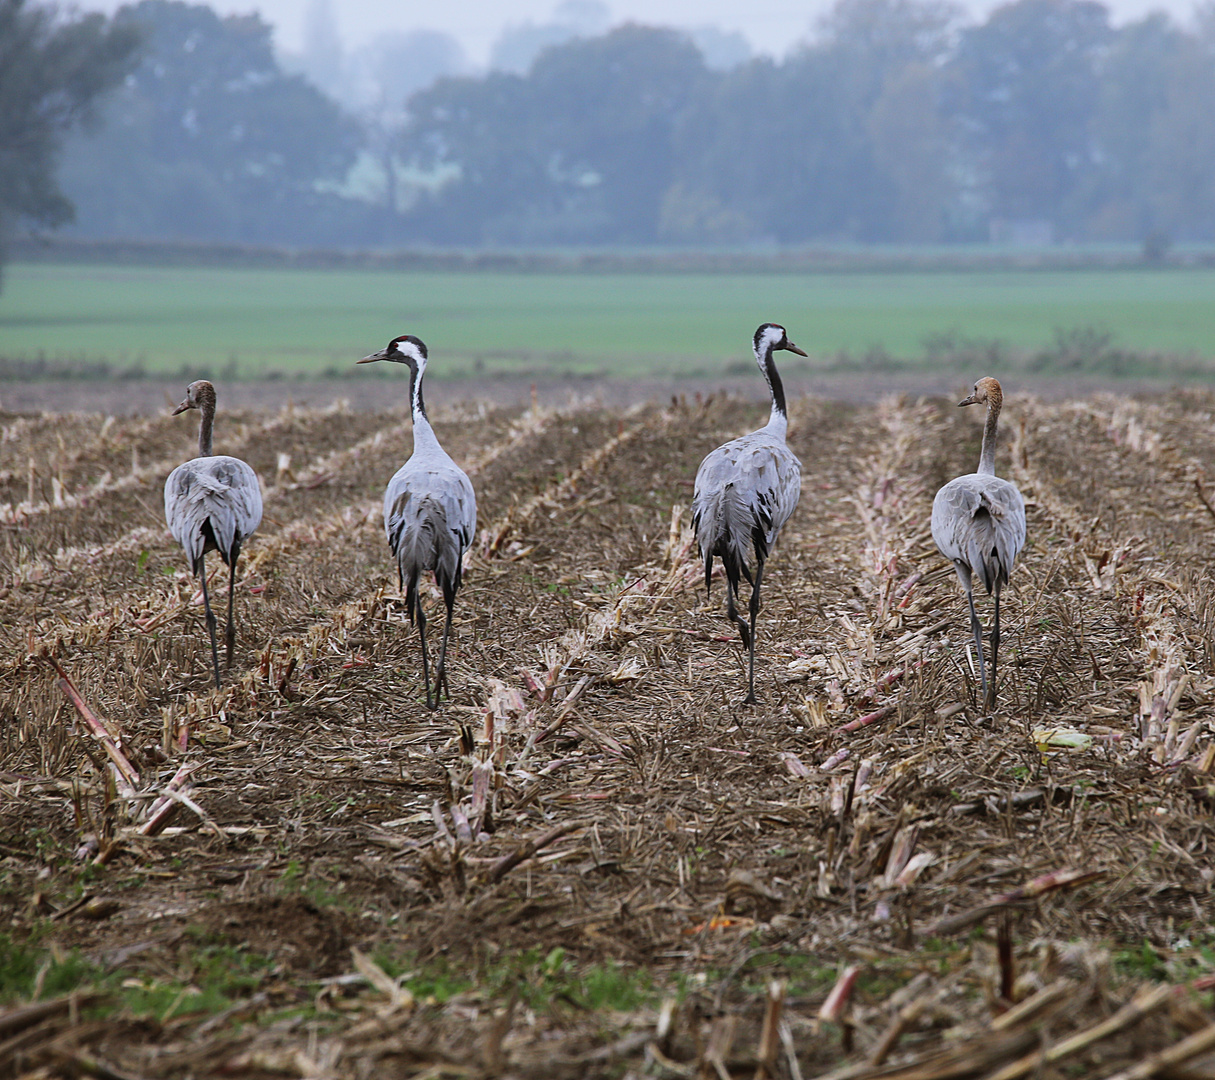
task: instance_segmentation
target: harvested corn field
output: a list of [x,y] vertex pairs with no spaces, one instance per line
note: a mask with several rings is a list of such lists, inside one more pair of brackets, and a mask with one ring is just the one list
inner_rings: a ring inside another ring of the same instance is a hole
[[[237,661],[215,692],[199,591],[160,516],[164,475],[193,452],[195,428],[180,417],[4,416],[0,424],[0,1076],[245,1077],[1013,1077],[1215,1076],[1212,808],[1215,804],[1215,588],[1215,394],[1041,402],[1008,387],[997,467],[1026,497],[1029,541],[1003,601],[999,708],[983,716],[964,596],[927,530],[933,492],[977,462],[982,419],[946,400],[793,401],[788,442],[804,463],[801,501],[765,571],[753,708],[744,708],[745,654],[725,616],[722,578],[707,599],[687,511],[697,464],[711,448],[762,423],[766,408],[720,396],[611,409],[575,401],[561,408],[431,404],[435,431],[477,488],[479,540],[466,568],[448,659],[451,702],[425,710],[417,634],[407,623],[379,518],[382,487],[410,450],[409,415],[324,408],[248,414],[221,406],[215,446],[253,464],[265,487],[265,520],[239,564]],[[211,556],[211,597],[225,599],[227,571]]]

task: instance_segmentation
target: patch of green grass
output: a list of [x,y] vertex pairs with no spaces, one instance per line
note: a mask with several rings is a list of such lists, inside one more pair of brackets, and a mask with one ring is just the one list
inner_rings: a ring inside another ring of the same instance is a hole
[[68,993],[93,982],[100,976],[100,970],[76,953],[64,953],[38,945],[40,935],[36,930],[26,942],[17,942],[10,935],[0,934],[0,1003],[27,1000],[37,990],[40,998],[49,998]]
[[187,268],[15,263],[7,267],[0,307],[0,355],[10,362],[108,365],[110,372],[218,374],[224,378],[333,375],[392,379],[406,386],[389,364],[355,369],[355,360],[400,332],[418,333],[431,347],[434,375],[471,378],[513,373],[613,376],[717,375],[730,370],[755,374],[747,346],[757,323],[778,318],[814,360],[784,359],[782,370],[792,374],[816,371],[839,360],[848,368],[876,371],[907,360],[925,361],[938,372],[942,356],[983,355],[985,368],[1005,365],[1000,350],[1031,350],[1021,366],[1047,374],[1091,370],[1126,375],[1164,374],[1149,353],[1215,357],[1215,271],[1209,268],[758,273],[553,273]]
[[1160,955],[1150,942],[1144,940],[1139,948],[1126,949],[1115,952],[1113,957],[1114,967],[1120,974],[1142,980],[1163,981],[1167,978],[1167,969]]
[[[839,965],[833,962],[826,962],[803,952],[765,951],[755,952],[743,966],[739,976],[739,987],[751,995],[764,995],[769,979],[782,978],[788,980],[789,992],[795,996],[811,996],[822,995],[829,991],[839,974]],[[712,983],[716,973],[711,973],[708,980]]]
[[438,957],[420,967],[408,962],[410,958],[402,958],[387,948],[382,948],[373,954],[374,961],[392,978],[404,977],[402,984],[420,1001],[444,1004],[456,996],[471,990],[474,984],[468,971],[456,971],[444,957]]
[[[738,988],[749,995],[763,996],[770,978],[787,979],[789,993],[794,997],[824,998],[837,981],[844,965],[835,961],[827,962],[799,951],[764,950],[753,953],[738,973]],[[908,981],[926,958],[921,956],[915,965],[903,958],[894,958],[887,962],[879,961],[864,964],[857,978],[856,992],[863,997],[873,1000],[883,1000]],[[934,964],[943,972],[948,971],[952,958],[965,949],[961,943],[950,945],[937,941],[935,949],[931,950]],[[723,977],[724,973],[711,970],[704,981],[711,984]],[[699,979],[685,979],[680,984],[683,991],[701,983]]]
[[212,943],[195,948],[187,956],[176,978],[124,978],[119,983],[117,989],[124,1006],[136,1015],[154,1015],[163,1022],[168,1016],[183,1013],[216,1013],[255,993],[276,965],[270,958],[227,943]]
[[205,931],[193,927],[185,934],[190,946],[178,954],[176,967],[171,974],[137,974],[127,970],[108,972],[76,951],[65,953],[53,946],[41,946],[38,933],[19,943],[7,935],[0,935],[0,1004],[49,999],[89,988],[103,994],[106,999],[93,1010],[102,1017],[120,1011],[164,1021],[171,1016],[186,1014],[215,1014],[254,994],[278,969],[273,959],[217,939]]
[[1115,949],[1112,954],[1114,969],[1121,975],[1138,980],[1182,984],[1200,976],[1211,975],[1215,970],[1215,939],[1204,935],[1191,939],[1183,936],[1174,941],[1171,948],[1159,948],[1146,939],[1137,946]]
[[[291,859],[279,880],[279,887],[285,894],[302,896],[318,908],[333,907],[352,909],[354,906],[349,899],[338,892],[324,879],[308,874],[303,866],[295,859]],[[338,803],[330,807],[331,812],[340,808]],[[353,805],[355,800],[351,799],[346,801]]]
[[437,957],[423,964],[410,963],[410,958],[395,954],[389,949],[381,949],[373,958],[392,978],[403,977],[402,983],[419,1001],[443,1004],[459,994],[478,992],[493,1000],[507,1001],[512,995],[532,1010],[547,1011],[559,1002],[587,1011],[630,1011],[657,999],[659,991],[649,970],[611,963],[580,966],[559,946],[548,951],[530,950],[489,959],[475,969],[454,969],[444,957]]

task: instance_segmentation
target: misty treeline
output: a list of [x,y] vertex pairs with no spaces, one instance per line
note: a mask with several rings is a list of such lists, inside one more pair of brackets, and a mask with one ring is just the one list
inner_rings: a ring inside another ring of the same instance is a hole
[[[944,0],[839,0],[811,40],[781,60],[754,59],[724,71],[709,67],[687,34],[633,24],[548,48],[526,72],[441,78],[394,109],[355,117],[276,61],[269,27],[255,16],[221,17],[205,6],[147,0],[121,8],[98,32],[139,37],[122,81],[104,99],[98,124],[72,135],[63,150],[58,184],[77,208],[75,235],[344,246],[625,244],[728,245],[830,241],[909,243],[988,240],[1131,241],[1157,249],[1174,240],[1215,240],[1215,5],[1199,8],[1186,28],[1159,14],[1113,28],[1107,7],[1092,0],[1014,0],[974,24]],[[65,213],[57,210],[25,217],[57,224]]]
[[137,34],[110,24],[99,14],[61,22],[50,8],[27,8],[22,0],[0,0],[0,265],[11,232],[23,222],[52,228],[71,220],[74,208],[57,183],[55,175],[62,134],[94,120],[98,97],[121,79],[132,61],[138,42]]

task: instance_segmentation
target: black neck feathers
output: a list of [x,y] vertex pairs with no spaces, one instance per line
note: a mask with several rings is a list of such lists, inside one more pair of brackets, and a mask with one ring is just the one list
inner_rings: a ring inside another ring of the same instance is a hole
[[771,392],[774,410],[787,418],[786,399],[782,381],[773,358],[774,347],[770,341],[766,346],[762,364],[765,377],[768,382]]
[[409,364],[410,374],[410,393],[413,413],[428,419],[423,399],[422,380],[422,375],[419,371],[417,364],[411,360]]

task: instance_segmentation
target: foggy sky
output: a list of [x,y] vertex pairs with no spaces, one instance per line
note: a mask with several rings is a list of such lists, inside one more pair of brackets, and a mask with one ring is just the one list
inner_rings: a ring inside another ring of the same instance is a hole
[[[344,48],[360,47],[385,30],[433,29],[450,33],[460,41],[472,62],[480,66],[487,62],[491,45],[505,26],[525,22],[548,23],[556,6],[555,0],[447,0],[442,4],[373,0],[331,0]],[[735,0],[607,0],[614,22],[630,21],[688,28],[709,24],[744,34],[755,51],[781,56],[807,36],[818,17],[831,6],[831,0],[750,0],[745,5]],[[276,30],[276,46],[294,53],[302,48],[305,17],[313,0],[213,0],[211,6],[224,13],[246,13],[256,9]],[[1192,0],[1105,0],[1119,23],[1162,8],[1184,22],[1193,10]],[[112,11],[121,5],[121,0],[81,0],[80,8]],[[964,6],[978,16],[999,5],[993,0],[963,0]]]

